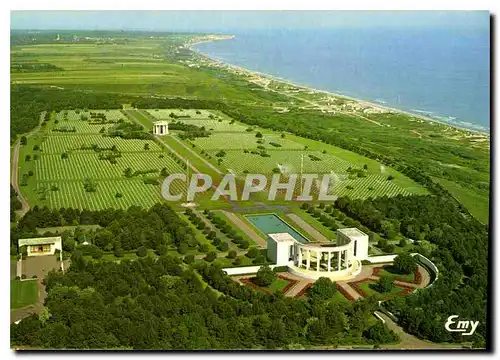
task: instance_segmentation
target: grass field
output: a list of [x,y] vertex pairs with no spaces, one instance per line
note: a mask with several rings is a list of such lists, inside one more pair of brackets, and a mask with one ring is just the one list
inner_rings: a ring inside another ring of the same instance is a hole
[[24,307],[35,303],[38,299],[38,280],[27,280],[23,281],[17,280],[11,280],[10,287],[10,305],[11,309],[16,309]]
[[[462,131],[400,114],[336,114],[330,117],[308,108],[312,105],[301,100],[325,102],[323,94],[310,94],[304,90],[290,98],[281,91],[267,91],[241,77],[221,69],[205,67],[190,67],[167,55],[166,49],[178,45],[191,35],[178,35],[149,38],[132,36],[126,43],[61,43],[11,46],[11,62],[16,63],[37,61],[54,65],[62,70],[51,72],[11,72],[11,83],[26,84],[95,93],[116,93],[154,97],[196,99],[223,102],[237,107],[243,117],[261,119],[264,124],[297,124],[296,129],[314,129],[325,134],[331,133],[348,144],[356,144],[373,153],[393,158],[400,165],[408,164],[434,178],[441,183],[481,221],[488,222],[489,141],[480,142]],[[280,140],[280,133],[237,122],[230,124],[231,120],[228,116],[213,110],[198,109],[148,109],[148,116],[153,119],[170,119],[171,111],[177,116],[190,116],[178,120],[190,123],[198,123],[213,131],[212,138],[195,140],[204,151],[254,149],[260,145],[273,152],[272,158],[250,157],[240,151],[226,157],[220,167],[224,170],[257,167],[252,163],[261,164],[268,172],[278,165],[289,165],[297,169],[298,162],[289,154],[278,154],[278,152],[296,149],[316,152],[326,150],[326,155],[336,157],[356,168],[368,165],[367,186],[375,190],[361,189],[365,184],[345,184],[360,189],[344,193],[354,197],[389,195],[400,193],[425,194],[426,190],[408,178],[374,160],[322,142],[298,137],[287,132],[283,146],[275,149],[267,142],[272,136]],[[58,124],[49,125],[47,135],[74,135],[79,136],[96,134],[102,127],[107,128],[111,124],[95,125],[81,121],[81,115],[89,115],[90,111],[80,112],[69,110],[59,112],[56,116]],[[309,166],[315,171],[323,165],[323,171],[338,171],[331,157]],[[126,115],[118,110],[100,110],[109,120],[118,121]],[[394,186],[384,187],[378,178],[369,175],[394,176]],[[256,144],[255,131],[263,132],[265,144]],[[53,130],[73,126],[76,133],[62,133]],[[276,89],[284,84],[275,81],[270,88]],[[31,178],[28,187],[37,186]],[[63,148],[54,144],[56,153]],[[291,110],[283,113],[278,108],[286,108]],[[254,132],[243,131],[252,126]],[[22,171],[31,170],[28,164]],[[23,192],[34,192],[23,187]],[[52,147],[45,143],[48,152]],[[371,179],[376,186],[368,185]],[[369,121],[374,121],[384,126],[376,125]],[[200,172],[206,170],[200,164]],[[28,195],[29,201],[36,200]]]
[[404,274],[397,273],[397,272],[393,270],[391,266],[384,266],[380,272],[379,271],[379,276],[383,277],[387,277],[404,279],[410,281],[414,281],[415,277],[414,273]]
[[[33,172],[33,176],[28,177],[27,184],[21,188],[31,204],[47,205],[53,208],[68,207],[96,210],[112,207],[125,209],[132,205],[151,206],[161,200],[161,172],[164,168],[168,174],[184,172],[176,157],[152,140],[128,139],[106,137],[99,133],[102,125],[91,125],[80,119],[79,115],[94,112],[105,114],[107,119],[114,120],[124,119],[128,122],[127,116],[117,110],[90,111],[77,114],[73,111],[69,111],[67,116],[63,110],[54,117],[67,117],[67,124],[86,124],[86,134],[53,132],[53,128],[60,124],[55,124],[55,119],[50,120],[48,126],[28,141],[27,145],[21,147],[20,157],[21,175]],[[103,153],[90,149],[82,149],[82,145],[87,147],[95,145],[101,148],[110,148],[114,145],[120,153],[114,164],[107,160],[98,158]],[[185,185],[179,180],[174,180],[170,189],[173,194],[185,193]],[[143,171],[148,173],[125,178],[125,170],[129,167],[132,172]],[[95,186],[95,192],[87,192],[84,186],[89,179]],[[144,183],[144,178],[153,178],[159,181],[158,185]],[[67,158],[62,158],[63,153],[67,153]],[[27,162],[26,155],[32,158]],[[33,150],[37,145],[40,150]]]

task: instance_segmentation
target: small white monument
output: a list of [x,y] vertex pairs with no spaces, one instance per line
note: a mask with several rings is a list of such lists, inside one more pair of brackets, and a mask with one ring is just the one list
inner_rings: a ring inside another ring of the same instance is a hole
[[159,136],[167,135],[169,134],[168,125],[168,121],[158,121],[153,123],[153,134],[156,135],[161,135]]

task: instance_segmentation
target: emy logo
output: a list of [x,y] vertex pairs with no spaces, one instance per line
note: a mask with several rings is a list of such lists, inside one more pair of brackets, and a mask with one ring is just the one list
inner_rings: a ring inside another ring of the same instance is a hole
[[460,316],[457,315],[453,315],[449,316],[445,325],[446,330],[450,332],[462,332],[462,335],[464,335],[468,336],[473,334],[479,324],[479,321],[475,321],[461,320],[456,321],[454,320]]

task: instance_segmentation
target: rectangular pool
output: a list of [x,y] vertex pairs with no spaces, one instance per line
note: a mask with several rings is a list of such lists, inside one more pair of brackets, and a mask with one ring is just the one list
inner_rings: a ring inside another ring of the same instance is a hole
[[295,230],[295,229],[277,215],[275,214],[259,214],[257,215],[243,215],[246,219],[263,233],[267,235],[273,233],[288,233],[294,238],[301,243],[306,243],[310,241]]

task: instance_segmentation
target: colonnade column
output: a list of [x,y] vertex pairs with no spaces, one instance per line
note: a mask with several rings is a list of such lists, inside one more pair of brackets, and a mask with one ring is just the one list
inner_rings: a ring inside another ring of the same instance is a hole
[[338,262],[337,267],[337,271],[340,271],[341,269],[341,251],[339,251],[337,252]]
[[320,270],[320,261],[322,256],[322,252],[318,251],[316,253],[316,260],[317,270],[315,271],[319,272]]
[[331,272],[331,254],[332,256],[331,252],[328,252],[328,262],[327,269],[328,267],[328,272]]
[[306,266],[306,269],[309,270],[310,264],[310,250],[307,250]]
[[302,265],[302,249],[300,248],[296,248],[298,251],[298,266],[301,267]]

